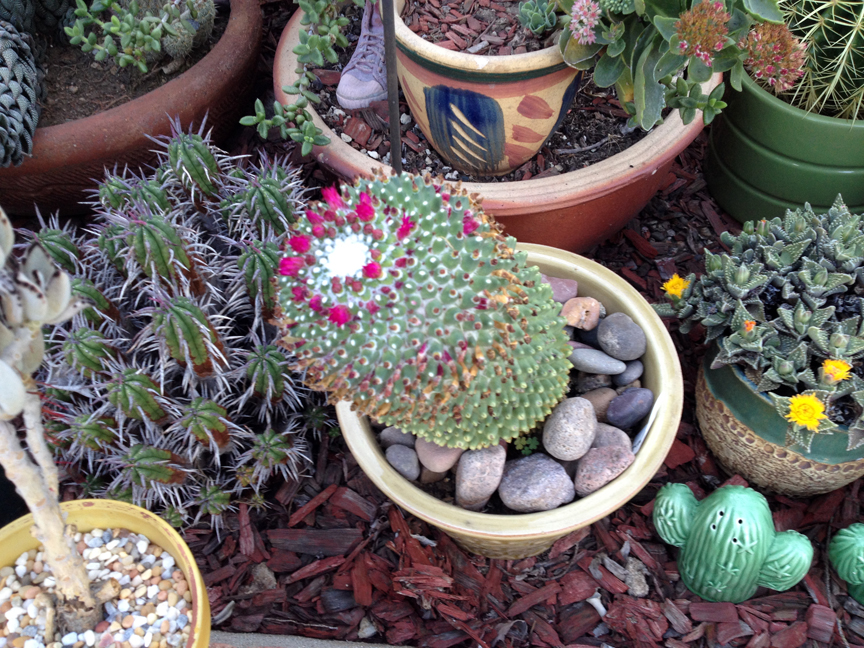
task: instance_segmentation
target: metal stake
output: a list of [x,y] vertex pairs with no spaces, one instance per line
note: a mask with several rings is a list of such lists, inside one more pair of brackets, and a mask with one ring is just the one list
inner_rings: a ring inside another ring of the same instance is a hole
[[401,149],[401,130],[398,93],[399,93],[397,72],[394,6],[393,0],[376,0],[381,3],[380,7],[384,32],[385,57],[388,97],[390,137],[391,165],[397,174],[401,174],[402,170]]

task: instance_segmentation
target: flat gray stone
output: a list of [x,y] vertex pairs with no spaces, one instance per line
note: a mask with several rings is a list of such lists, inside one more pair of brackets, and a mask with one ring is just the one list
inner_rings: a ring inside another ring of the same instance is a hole
[[602,388],[611,387],[612,383],[612,378],[607,374],[599,374],[580,371],[577,371],[574,383],[575,390],[579,395],[588,392]]
[[425,439],[417,439],[415,446],[415,450],[422,465],[431,471],[441,473],[446,472],[455,465],[464,451],[464,449],[456,448],[451,448],[439,445]]
[[392,467],[404,477],[411,481],[417,480],[420,475],[420,464],[416,453],[413,449],[403,445],[395,444],[387,448],[385,452],[385,457]]
[[631,319],[625,312],[611,313],[601,321],[597,328],[597,338],[600,348],[606,353],[614,358],[624,361],[636,360],[645,353],[647,346],[647,339],[642,328]]
[[618,446],[630,449],[632,448],[632,439],[621,429],[605,423],[598,422],[595,437],[592,448],[611,446]]
[[469,510],[476,511],[482,510],[491,496],[497,489],[502,478],[506,457],[506,448],[501,445],[496,445],[481,449],[465,451],[460,457],[457,465],[456,476],[456,500],[458,505]]
[[572,501],[575,496],[575,488],[565,469],[553,459],[541,453],[537,453],[526,457],[506,462],[498,493],[505,506],[514,511],[525,513],[551,510]]
[[626,363],[626,367],[624,372],[613,376],[613,381],[616,386],[622,386],[627,385],[636,380],[640,379],[644,371],[644,364],[639,360],[634,360]]
[[416,439],[412,434],[403,432],[400,428],[391,426],[384,429],[379,435],[379,444],[385,449],[395,444],[403,445],[412,448],[415,446]]
[[577,459],[584,455],[590,448],[595,436],[597,420],[591,403],[583,398],[576,397],[566,399],[557,405],[544,424],[542,439],[543,446],[548,453],[557,459],[566,460],[572,460]]
[[614,375],[622,373],[627,369],[626,364],[622,361],[612,357],[602,351],[594,349],[578,348],[573,350],[569,358],[574,367],[579,370],[588,373]]
[[607,423],[625,430],[631,427],[645,417],[650,412],[654,402],[654,396],[652,391],[646,388],[638,388],[625,391],[610,402],[606,414]]

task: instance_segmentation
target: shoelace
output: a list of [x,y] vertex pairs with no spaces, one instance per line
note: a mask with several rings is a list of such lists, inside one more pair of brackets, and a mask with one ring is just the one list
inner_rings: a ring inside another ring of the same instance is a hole
[[360,68],[362,71],[372,73],[374,70],[371,59],[377,58],[377,70],[381,70],[384,66],[383,53],[383,36],[376,34],[366,33],[358,44],[356,53],[360,55],[354,59],[351,68]]

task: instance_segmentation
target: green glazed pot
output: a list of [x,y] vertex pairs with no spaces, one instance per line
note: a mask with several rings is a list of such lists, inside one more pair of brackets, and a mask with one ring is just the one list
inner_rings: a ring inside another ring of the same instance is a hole
[[727,365],[719,369],[711,369],[710,365],[716,352],[716,347],[706,355],[698,377],[696,391],[696,411],[703,437],[714,455],[730,473],[739,474],[752,483],[789,496],[804,497],[836,490],[864,475],[864,446],[847,452],[848,436],[842,433],[815,435],[809,453],[798,447],[793,451],[785,446],[788,422],[778,414],[768,396],[754,391],[755,386],[736,365]]
[[720,488],[700,502],[686,484],[665,485],[658,493],[653,513],[654,526],[665,542],[681,548],[678,564],[682,581],[693,592],[705,600],[739,603],[752,597],[759,586],[781,591],[789,589],[805,576],[812,562],[813,547],[806,537],[796,531],[775,532],[772,515],[765,497],[752,489],[734,485]]
[[766,219],[784,215],[786,210],[802,207],[806,201],[818,212],[828,210],[839,192],[854,214],[864,209],[864,122],[822,116],[793,107],[760,87],[750,77],[745,77],[741,93],[728,88],[725,98],[729,105],[712,125],[704,171],[709,190],[722,208],[739,221]]

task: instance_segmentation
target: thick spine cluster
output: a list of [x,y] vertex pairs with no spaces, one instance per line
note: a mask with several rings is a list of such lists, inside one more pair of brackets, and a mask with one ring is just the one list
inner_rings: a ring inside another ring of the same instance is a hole
[[267,323],[276,304],[271,279],[280,255],[273,222],[287,222],[299,208],[300,192],[296,172],[279,161],[265,163],[280,205],[266,207],[266,215],[253,211],[263,203],[240,199],[255,188],[255,169],[244,171],[200,133],[177,133],[165,142],[162,165],[146,178],[125,173],[111,175],[94,191],[97,225],[80,235],[51,224],[32,236],[59,264],[72,269],[71,292],[89,304],[68,327],[57,332],[48,347],[48,369],[42,378],[53,398],[51,430],[63,459],[84,464],[97,476],[86,486],[97,494],[127,499],[153,508],[177,523],[206,515],[218,526],[221,514],[239,498],[251,503],[263,503],[259,493],[271,474],[298,475],[307,463],[306,441],[295,419],[306,398],[289,369],[288,353],[272,344],[276,329]]
[[353,187],[325,190],[325,199],[294,224],[286,237],[279,272],[282,343],[296,354],[298,367],[304,369],[309,387],[328,391],[332,400],[348,399],[362,413],[443,445],[475,449],[513,438],[542,420],[565,394],[568,378],[566,335],[549,287],[542,283],[538,268],[527,265],[525,253],[514,252],[515,239],[503,237],[496,223],[486,216],[463,190],[405,174],[398,177],[358,181]]

